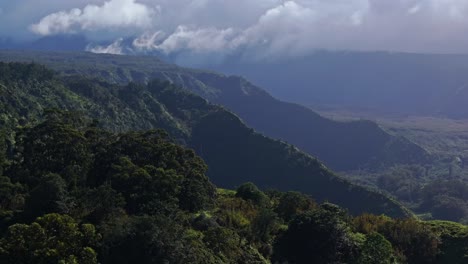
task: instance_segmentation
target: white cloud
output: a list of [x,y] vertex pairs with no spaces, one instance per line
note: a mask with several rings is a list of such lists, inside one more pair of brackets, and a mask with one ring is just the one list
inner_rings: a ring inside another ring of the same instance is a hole
[[137,52],[154,50],[171,54],[190,52],[211,55],[216,54],[223,55],[236,52],[250,58],[267,58],[291,56],[299,56],[318,49],[375,50],[383,50],[421,52],[459,52],[468,53],[468,0],[268,0],[238,0],[234,1],[210,0],[106,0],[93,0],[93,4],[78,6],[77,2],[84,3],[88,1],[74,0],[76,8],[52,13],[43,17],[40,21],[30,27],[33,32],[44,35],[74,32],[85,34],[91,39],[102,32],[112,31],[124,38],[135,38],[130,47]]
[[171,53],[190,50],[196,53],[217,53],[224,54],[233,52],[240,48],[255,50],[255,57],[259,57],[299,55],[311,48],[316,48],[315,42],[320,43],[320,34],[324,29],[323,21],[333,19],[332,27],[352,27],[361,23],[362,17],[360,10],[354,9],[345,14],[336,10],[332,13],[323,13],[320,9],[303,6],[293,1],[287,1],[264,11],[253,25],[243,29],[230,27],[221,29],[213,27],[205,27],[201,28],[186,26],[180,26],[171,34],[166,34],[160,31],[153,34],[146,33],[135,40],[133,46],[138,50],[158,50],[169,54]]
[[159,31],[153,34],[147,33],[144,34],[133,41],[133,45],[136,49],[145,50],[158,50],[167,53],[175,52],[183,50],[188,50],[199,53],[208,52],[223,52],[228,49],[230,50],[237,47],[234,41],[237,35],[234,29],[231,28],[220,30],[213,28],[191,29],[185,26],[179,26],[174,33],[165,38],[163,37],[165,34]]
[[409,9],[408,8],[408,13],[410,14],[414,14],[420,11],[421,9],[421,5],[418,4],[414,6]]
[[164,34],[162,31],[158,31],[153,33],[149,32],[145,32],[140,36],[134,39],[132,44],[137,50],[144,51],[149,51],[158,49],[159,45],[159,43],[163,41],[165,37],[165,32]]
[[152,17],[154,10],[140,3],[135,2],[135,0],[111,0],[101,5],[86,5],[83,9],[75,8],[68,11],[62,11],[50,14],[44,17],[37,23],[30,26],[30,28],[34,33],[42,35],[51,35],[61,33],[71,33],[79,31],[90,31],[106,29],[137,28],[141,28],[150,27],[152,23]]
[[119,39],[107,46],[102,46],[98,45],[94,46],[90,45],[86,48],[86,52],[87,51],[95,53],[112,54],[117,54],[119,55],[124,54],[122,44],[123,40],[124,39],[120,38]]

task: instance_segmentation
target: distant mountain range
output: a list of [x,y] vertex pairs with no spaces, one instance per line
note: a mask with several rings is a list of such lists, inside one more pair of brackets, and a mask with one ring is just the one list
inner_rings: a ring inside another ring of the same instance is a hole
[[13,41],[12,39],[4,39],[0,38],[0,49],[21,49],[34,50],[51,51],[55,50],[72,51],[80,51],[85,50],[89,43],[89,42],[84,35],[66,35],[48,36],[37,39],[37,40],[22,42]]
[[[364,111],[387,115],[414,115],[439,116],[459,119],[468,118],[468,110],[465,106],[468,101],[468,55],[460,54],[426,54],[387,52],[321,51],[305,56],[257,61],[244,58],[242,54],[234,54],[218,59],[210,60],[183,53],[165,54],[154,50],[150,55],[161,57],[170,62],[184,63],[188,66],[200,67],[227,74],[242,76],[266,90],[280,100],[297,103],[308,107],[342,109],[360,112]],[[58,35],[44,37],[31,42],[17,43],[7,39],[0,39],[0,49],[16,49],[49,51],[62,50],[78,52],[85,50],[91,43],[82,35]],[[130,49],[131,39],[122,39],[123,52],[139,53]],[[24,59],[33,54],[29,51],[17,58]]]
[[54,52],[8,51],[0,51],[0,61],[36,62],[44,64],[59,72],[63,75],[79,75],[99,78],[112,83],[125,84],[130,81],[145,82],[155,78],[166,80],[185,88],[199,95],[213,103],[219,104],[234,112],[249,126],[270,137],[286,141],[297,146],[308,153],[319,158],[328,166],[336,170],[350,170],[362,168],[374,168],[399,163],[423,163],[427,161],[427,154],[423,149],[404,138],[395,137],[387,133],[374,123],[369,121],[343,122],[337,122],[322,117],[309,109],[299,105],[283,102],[274,98],[264,90],[237,76],[229,76],[209,71],[185,68],[164,62],[155,57],[147,56],[131,56],[96,54],[81,52]]
[[468,55],[392,53],[388,52],[338,52],[322,51],[308,56],[279,61],[257,62],[243,62],[233,58],[222,64],[206,66],[211,69],[231,74],[241,75],[263,87],[280,99],[298,103],[309,106],[324,106],[345,109],[376,112],[382,114],[442,116],[453,118],[468,118],[468,110],[466,106],[468,102]]

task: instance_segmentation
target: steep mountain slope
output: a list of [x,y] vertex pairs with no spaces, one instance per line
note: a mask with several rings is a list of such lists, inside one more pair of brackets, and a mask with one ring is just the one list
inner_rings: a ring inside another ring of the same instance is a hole
[[206,66],[220,71],[244,76],[259,85],[266,88],[278,98],[307,105],[329,105],[336,107],[381,112],[387,114],[440,115],[455,118],[468,118],[465,105],[468,101],[467,93],[461,93],[468,83],[468,55],[444,54],[422,54],[379,52],[333,52],[321,51],[309,56],[274,62],[254,62],[244,63],[234,59],[223,65]]
[[376,167],[380,165],[387,165],[397,163],[416,163],[425,161],[425,151],[421,148],[404,138],[393,137],[384,131],[375,123],[370,121],[338,122],[325,118],[305,107],[295,104],[282,102],[274,98],[259,88],[240,78],[234,77],[216,77],[198,74],[197,78],[210,87],[223,87],[225,91],[217,97],[215,101],[231,109],[241,117],[248,125],[269,136],[285,140],[294,145],[319,158],[332,168],[342,170],[355,169],[361,166]]
[[107,55],[101,55],[86,53],[0,51],[0,60],[7,61],[40,62],[49,66],[65,75],[76,74],[101,78],[114,83],[126,83],[130,81],[146,82],[154,78],[167,80],[185,88],[215,103],[223,105],[243,119],[246,124],[269,136],[286,141],[295,145],[312,155],[316,156],[333,169],[344,170],[397,163],[426,162],[426,153],[423,149],[403,138],[395,138],[384,131],[374,123],[366,121],[344,123],[330,120],[322,117],[309,109],[293,104],[282,102],[270,96],[267,92],[239,77],[233,76],[226,76],[216,73],[179,67],[175,65],[165,63],[154,57],[146,57]]
[[352,184],[336,176],[316,159],[283,142],[273,140],[257,133],[245,126],[238,117],[222,108],[211,104],[201,97],[175,87],[166,82],[152,81],[145,85],[132,83],[122,86],[80,77],[57,78],[47,69],[34,64],[10,64],[0,63],[0,125],[4,128],[11,128],[35,119],[40,119],[45,108],[57,108],[73,111],[79,111],[99,121],[105,128],[115,131],[120,131],[163,128],[179,141],[193,147],[201,157],[205,159],[209,167],[208,174],[213,182],[222,187],[235,187],[246,181],[251,181],[263,188],[269,187],[284,190],[301,190],[319,200],[327,200],[341,205],[354,213],[370,212],[379,214],[383,213],[398,217],[408,216],[409,212],[396,202],[380,194]]
[[1,188],[0,219],[0,263],[24,263],[47,264],[51,263],[114,264],[139,263],[143,264],[164,263],[216,264],[327,263],[467,263],[467,227],[456,223],[438,221],[426,222],[413,219],[394,219],[381,215],[369,215],[351,216],[339,206],[325,202],[319,205],[306,195],[296,192],[261,191],[252,183],[244,183],[235,190],[217,189],[205,174],[207,167],[203,160],[192,150],[174,143],[163,130],[152,130],[115,133],[96,127],[96,123],[89,118],[65,111],[48,111],[43,122],[18,129],[11,155],[5,155],[5,150],[0,143],[0,157],[7,157],[7,162],[0,162],[0,183]]

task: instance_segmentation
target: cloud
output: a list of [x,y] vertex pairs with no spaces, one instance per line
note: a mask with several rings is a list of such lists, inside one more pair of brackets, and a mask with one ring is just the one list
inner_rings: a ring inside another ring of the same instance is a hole
[[93,0],[92,4],[84,0],[74,0],[74,7],[48,13],[29,27],[33,32],[40,35],[49,35],[72,32],[86,35],[90,39],[102,36],[106,32],[116,32],[107,38],[109,45],[118,37],[132,40],[119,43],[124,47],[121,52],[144,53],[154,51],[173,55],[182,54],[186,57],[187,53],[211,56],[223,56],[234,54],[253,59],[266,59],[305,55],[319,49],[348,50],[383,50],[420,52],[468,53],[468,1],[464,0],[273,0],[242,0],[232,1],[210,0]]
[[105,46],[97,45],[91,45],[91,44],[87,46],[86,51],[93,52],[93,53],[110,54],[115,54],[120,55],[124,54],[123,49],[124,51],[123,45],[122,47],[123,38],[119,38],[114,42],[109,45]]
[[192,29],[186,26],[179,26],[174,33],[164,38],[166,34],[160,31],[153,33],[145,33],[133,41],[133,46],[138,50],[158,50],[169,54],[170,53],[179,51],[188,50],[198,53],[211,52],[223,52],[237,48],[236,40],[238,37],[239,32],[237,32],[231,28],[220,30],[213,28]]
[[143,33],[142,35],[134,39],[132,43],[133,47],[134,47],[138,50],[143,51],[148,51],[160,49],[158,43],[162,42],[164,39],[165,35],[166,34],[160,31],[158,31],[153,33],[147,32]]
[[[330,8],[330,12],[320,12],[324,10],[316,6],[307,7],[299,4],[294,1],[287,1],[264,11],[252,25],[243,29],[230,27],[221,29],[213,27],[201,28],[185,26],[180,26],[171,34],[158,31],[152,34],[146,33],[135,39],[133,46],[138,50],[157,50],[169,54],[189,50],[195,53],[211,53],[228,54],[241,49],[253,50],[256,58],[276,57],[280,56],[299,55],[313,48],[317,48],[322,43],[321,34],[325,31],[324,26],[333,27],[349,28],[360,24],[361,16],[358,9],[353,9],[345,15],[340,11]],[[333,20],[332,25],[324,25],[323,20]]]
[[30,30],[37,34],[45,36],[61,33],[71,33],[81,31],[91,31],[107,29],[136,28],[141,28],[150,27],[152,23],[152,15],[154,15],[154,10],[142,4],[135,2],[135,0],[111,0],[101,5],[86,5],[83,9],[75,8],[68,11],[62,11],[50,14],[44,17],[37,23],[30,26]]

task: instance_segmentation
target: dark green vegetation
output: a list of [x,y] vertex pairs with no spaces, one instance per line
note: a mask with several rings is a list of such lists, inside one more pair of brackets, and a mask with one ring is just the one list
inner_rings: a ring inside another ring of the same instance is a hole
[[[468,178],[467,153],[468,123],[464,120],[454,120],[442,118],[424,117],[379,116],[375,114],[365,114],[369,118],[376,119],[387,131],[410,138],[430,152],[433,160],[430,164],[420,165],[395,165],[375,171],[352,171],[345,174],[353,181],[359,184],[382,190],[395,197],[401,202],[425,219],[441,219],[468,223]],[[342,120],[351,120],[363,114],[362,112],[357,113],[340,111],[322,111],[321,113],[332,118],[338,118]]]
[[[71,111],[78,111],[89,118],[96,119],[102,127],[115,132],[161,128],[167,130],[171,136],[181,143],[191,147],[205,160],[209,167],[207,174],[214,183],[221,187],[233,188],[247,181],[251,181],[262,188],[276,188],[280,190],[296,190],[309,194],[319,201],[328,201],[341,205],[356,214],[364,212],[381,213],[397,217],[407,216],[411,214],[397,202],[383,195],[352,184],[338,177],[323,166],[320,162],[290,145],[270,139],[255,132],[244,125],[238,117],[220,107],[212,105],[202,98],[164,82],[152,81],[147,84],[138,84],[132,83],[122,86],[80,77],[56,77],[46,68],[33,64],[2,64],[0,66],[0,90],[2,94],[0,98],[0,125],[11,132],[18,124],[23,125],[32,120],[41,120],[45,109],[58,108]],[[14,140],[11,136],[7,136],[11,145]]]
[[[77,75],[95,77],[113,83],[126,84],[130,81],[141,82],[145,83],[155,78],[166,80],[189,90],[199,95],[213,103],[220,104],[237,114],[247,125],[268,136],[288,142],[317,157],[332,169],[341,170],[356,169],[366,167],[376,168],[401,163],[423,163],[427,161],[427,153],[421,148],[404,138],[391,136],[372,122],[367,121],[351,122],[346,123],[329,120],[304,107],[298,105],[282,102],[272,97],[265,91],[253,85],[242,78],[233,76],[229,77],[210,72],[184,68],[165,63],[155,57],[120,56],[84,53],[37,52],[25,51],[0,51],[0,61],[37,62],[48,66],[64,75]],[[290,85],[286,85],[284,90],[290,90]]]
[[[463,263],[467,261],[467,230],[465,226],[449,222],[421,222],[412,218],[396,220],[385,216],[360,215],[368,212],[404,218],[412,215],[404,207],[383,195],[355,185],[333,174],[318,161],[288,144],[267,138],[246,127],[236,115],[168,82],[152,81],[122,85],[88,77],[59,75],[38,64],[0,63],[0,216],[0,263],[131,263],[266,263],[270,262],[312,263]],[[465,190],[460,181],[434,183],[418,185],[428,191],[417,197],[424,202],[417,204],[421,210],[432,211],[435,217],[460,221],[464,217],[463,204]],[[255,187],[302,191],[320,202],[329,201],[345,207],[348,211],[327,202],[318,205],[307,196],[296,192],[260,191]],[[235,192],[216,188],[207,177],[220,187],[238,188]],[[380,180],[390,186],[400,180]],[[414,169],[416,177],[423,177],[419,169]]]
[[176,144],[162,129],[137,132],[113,133],[97,127],[98,123],[86,117],[68,112],[47,111],[43,122],[17,128],[14,143],[6,149],[2,146],[2,173],[0,177],[0,263],[7,263],[198,263],[389,263],[467,263],[468,229],[464,226],[447,222],[421,222],[413,219],[395,220],[384,216],[364,215],[353,217],[339,207],[329,203],[317,204],[307,196],[296,192],[261,191],[252,183],[241,184],[236,191],[216,189],[205,174],[207,166],[193,151]]
[[411,166],[395,166],[382,171],[373,173],[365,172],[354,172],[350,173],[350,179],[357,183],[380,189],[395,197],[404,204],[418,214],[421,218],[428,219],[440,219],[468,223],[468,184],[465,178],[453,177],[449,177],[448,173],[433,171],[428,167],[413,165]]

